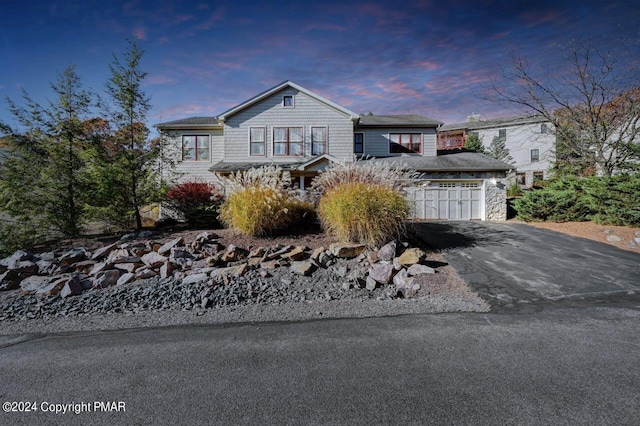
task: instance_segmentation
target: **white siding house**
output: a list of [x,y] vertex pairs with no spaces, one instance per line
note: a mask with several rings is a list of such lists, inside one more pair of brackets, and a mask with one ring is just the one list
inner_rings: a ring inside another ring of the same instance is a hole
[[414,189],[408,189],[408,196],[415,205],[414,216],[421,219],[459,219],[502,220],[506,219],[506,200],[503,180],[511,166],[476,153],[439,158],[437,150],[437,129],[444,123],[421,115],[359,115],[292,82],[286,81],[215,117],[195,117],[156,124],[163,138],[169,138],[177,164],[176,169],[182,181],[197,179],[214,183],[217,176],[274,163],[290,172],[295,183],[303,190],[308,186],[311,180],[329,164],[351,162],[359,158],[375,158],[381,161],[401,161],[422,174]]
[[524,116],[487,120],[480,120],[472,116],[466,123],[445,125],[439,129],[438,149],[461,149],[467,137],[473,133],[477,134],[485,149],[489,147],[494,138],[503,138],[513,160],[513,167],[516,172],[516,178],[520,184],[529,187],[537,180],[548,179],[549,171],[554,161],[554,149],[556,140],[551,123],[539,116]]

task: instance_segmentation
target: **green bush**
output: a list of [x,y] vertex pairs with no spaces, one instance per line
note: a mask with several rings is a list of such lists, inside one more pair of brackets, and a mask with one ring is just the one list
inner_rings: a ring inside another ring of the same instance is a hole
[[366,244],[373,246],[383,244],[402,233],[404,223],[408,215],[408,203],[401,193],[387,187],[359,182],[341,184],[327,191],[321,198],[318,209],[318,213],[324,228],[335,235],[342,241],[354,242]]
[[526,221],[585,221],[592,220],[601,224],[635,226],[640,225],[640,175],[621,175],[612,177],[569,177],[547,182],[542,188],[527,192],[515,204],[519,219]]

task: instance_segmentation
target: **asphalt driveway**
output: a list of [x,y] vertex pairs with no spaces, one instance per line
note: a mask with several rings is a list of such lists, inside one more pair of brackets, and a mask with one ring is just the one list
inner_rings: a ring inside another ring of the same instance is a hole
[[545,305],[583,305],[622,304],[640,307],[640,255],[598,242],[570,236],[556,232],[515,223],[465,222],[425,222],[415,224],[415,231],[418,237],[425,245],[444,253],[447,260],[476,292],[492,304],[493,310],[512,309],[537,309]]

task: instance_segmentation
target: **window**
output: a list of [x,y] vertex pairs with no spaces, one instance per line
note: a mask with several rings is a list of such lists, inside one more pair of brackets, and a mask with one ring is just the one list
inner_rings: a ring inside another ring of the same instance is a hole
[[421,133],[416,133],[414,134],[390,134],[389,138],[390,140],[390,153],[402,153],[421,152]]
[[299,127],[274,127],[273,132],[273,154],[276,156],[303,156],[303,128]]
[[284,95],[283,98],[283,107],[288,108],[293,108],[294,106],[294,96],[292,95]]
[[506,129],[499,129],[498,132],[498,138],[502,141],[506,141]]
[[322,155],[327,153],[327,127],[311,127],[312,151],[312,155]]
[[542,123],[541,125],[540,132],[542,134],[547,134],[548,132],[548,128],[546,123]]
[[265,137],[266,133],[265,128],[261,127],[251,127],[250,130],[250,156],[265,156]]
[[354,133],[354,153],[359,154],[363,154],[364,152],[364,133]]
[[182,140],[182,161],[209,161],[209,135],[183,135]]
[[533,179],[534,183],[543,181],[544,179],[544,172],[540,171],[536,172],[533,172]]
[[538,162],[539,160],[539,149],[531,149],[530,152],[530,161],[533,162]]
[[526,185],[526,174],[524,173],[519,173],[516,173],[516,183],[520,185]]

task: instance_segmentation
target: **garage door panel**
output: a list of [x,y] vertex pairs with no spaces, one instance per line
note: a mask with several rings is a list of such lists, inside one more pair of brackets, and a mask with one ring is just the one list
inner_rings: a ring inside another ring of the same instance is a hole
[[408,190],[409,197],[412,201],[414,205],[414,213],[417,218],[459,220],[481,219],[482,209],[482,183],[477,182],[431,182],[430,186],[414,187]]

